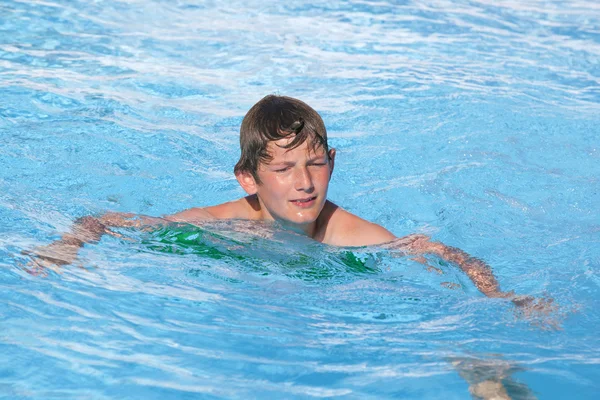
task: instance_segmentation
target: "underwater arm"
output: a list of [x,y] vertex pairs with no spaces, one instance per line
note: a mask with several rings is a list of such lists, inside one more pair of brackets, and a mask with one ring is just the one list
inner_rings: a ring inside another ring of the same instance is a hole
[[87,216],[77,219],[71,228],[71,232],[63,234],[60,239],[48,245],[37,248],[32,252],[34,257],[33,261],[36,266],[42,268],[60,266],[70,264],[76,260],[79,249],[87,243],[97,243],[105,233],[114,234],[109,228],[112,227],[136,227],[136,228],[161,225],[169,223],[166,219],[138,215],[127,213],[107,213],[99,217]]
[[501,292],[499,284],[492,272],[491,268],[487,264],[481,260],[471,256],[458,248],[447,246],[439,242],[432,242],[428,236],[424,235],[411,235],[396,240],[390,243],[391,247],[399,249],[408,253],[419,257],[425,254],[432,254],[437,256],[444,260],[458,265],[461,269],[471,280],[480,291],[485,295],[489,297],[511,297],[512,293]]
[[33,264],[40,268],[55,267],[70,264],[76,260],[79,249],[87,243],[97,243],[105,233],[119,235],[109,229],[115,227],[145,228],[161,226],[179,222],[197,224],[205,220],[214,218],[209,212],[201,208],[192,208],[176,214],[167,215],[162,218],[141,215],[130,213],[122,213],[112,212],[106,213],[99,217],[89,216],[82,217],[75,220],[70,232],[63,234],[60,239],[48,245],[40,247],[29,253],[34,256]]

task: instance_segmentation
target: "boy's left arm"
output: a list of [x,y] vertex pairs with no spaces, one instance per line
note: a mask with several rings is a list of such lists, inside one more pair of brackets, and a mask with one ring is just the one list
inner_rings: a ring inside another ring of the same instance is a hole
[[428,236],[420,234],[415,234],[399,238],[387,244],[385,248],[398,249],[410,255],[414,255],[420,257],[425,254],[432,254],[437,256],[444,260],[458,265],[461,269],[472,281],[479,290],[485,295],[489,297],[504,298],[511,300],[514,304],[522,309],[526,315],[537,314],[535,313],[547,314],[557,309],[551,298],[536,299],[531,296],[525,295],[516,295],[514,291],[506,292],[501,290],[499,284],[490,267],[483,261],[470,255],[462,250],[457,248],[445,245],[439,242],[432,242]]
[[[358,241],[362,245],[371,245],[375,243],[383,243],[381,247],[400,250],[406,254],[415,256],[416,261],[426,264],[426,260],[421,256],[425,254],[432,254],[459,266],[464,273],[468,276],[482,293],[489,297],[514,297],[513,293],[505,293],[501,291],[498,283],[489,266],[483,261],[473,257],[460,249],[448,246],[438,242],[432,242],[428,236],[420,234],[415,234],[399,238],[379,225],[360,220],[354,226],[353,230],[344,229],[344,233],[351,232],[350,238]],[[349,245],[356,245],[354,242]]]
[[516,295],[514,291],[506,292],[501,291],[499,284],[492,272],[491,267],[481,260],[471,256],[458,248],[447,246],[438,242],[432,242],[428,236],[416,234],[397,239],[384,247],[402,250],[408,254],[420,257],[425,254],[432,254],[459,266],[464,273],[469,277],[480,291],[488,297],[505,298],[509,300],[518,307],[523,316],[543,328],[560,329],[560,315],[549,316],[559,310],[552,298],[542,298],[538,299],[527,295]]
[[453,263],[459,266],[481,292],[488,297],[509,297],[514,294],[502,292],[498,282],[493,274],[491,269],[486,263],[481,260],[471,256],[462,250],[457,248],[445,245],[439,242],[432,242],[428,236],[416,234],[401,238],[391,243],[393,247],[404,251],[412,255],[421,256],[425,254],[430,254],[435,255],[446,261]]

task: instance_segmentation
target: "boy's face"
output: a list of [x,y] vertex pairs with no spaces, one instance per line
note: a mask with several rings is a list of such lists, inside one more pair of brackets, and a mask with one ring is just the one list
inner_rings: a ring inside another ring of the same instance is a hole
[[286,138],[269,143],[267,149],[272,158],[270,162],[260,164],[257,173],[261,183],[257,184],[248,174],[245,179],[252,181],[250,185],[245,185],[240,181],[249,194],[257,193],[264,219],[273,219],[302,228],[314,223],[320,214],[326,202],[328,186],[334,164],[335,150],[331,149],[328,156],[324,149],[320,146],[314,151],[307,141],[294,149],[287,149],[280,147],[289,143],[292,138]]

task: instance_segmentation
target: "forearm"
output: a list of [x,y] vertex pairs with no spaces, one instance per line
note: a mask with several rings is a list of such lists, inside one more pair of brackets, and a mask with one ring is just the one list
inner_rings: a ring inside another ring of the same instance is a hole
[[473,282],[480,291],[487,296],[492,297],[506,297],[505,293],[501,292],[498,282],[487,264],[481,260],[471,256],[465,252],[457,248],[451,247],[438,242],[432,242],[426,235],[410,235],[393,242],[394,247],[404,251],[409,254],[420,256],[426,254],[432,254],[437,256],[444,260],[457,265]]
[[501,297],[505,294],[501,292],[499,284],[492,271],[490,266],[478,258],[472,257],[465,252],[457,248],[444,245],[440,243],[430,242],[429,248],[429,252],[447,261],[458,265],[461,269],[471,280],[482,293],[489,297]]

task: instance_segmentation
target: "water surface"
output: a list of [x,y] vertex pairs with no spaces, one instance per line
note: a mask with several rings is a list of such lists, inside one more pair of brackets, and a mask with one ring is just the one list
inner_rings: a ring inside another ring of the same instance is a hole
[[[513,382],[506,381],[514,398],[595,398],[599,390],[599,245],[600,7],[593,1],[342,1],[106,1],[3,1],[0,5],[0,349],[0,394],[8,398],[321,398],[469,398],[468,386],[451,361],[475,358],[512,371]],[[298,97],[322,113],[337,157],[329,197],[350,211],[385,226],[399,236],[419,231],[488,261],[504,289],[557,301],[562,330],[546,330],[517,315],[509,302],[483,297],[456,267],[430,259],[444,274],[440,275],[407,258],[376,249],[332,249],[279,231],[273,240],[248,236],[226,227],[200,228],[178,226],[152,232],[125,231],[84,248],[77,263],[45,277],[27,274],[22,251],[52,242],[79,217],[111,210],[160,215],[235,199],[244,194],[231,173],[238,157],[238,126],[249,107],[269,92]]]

